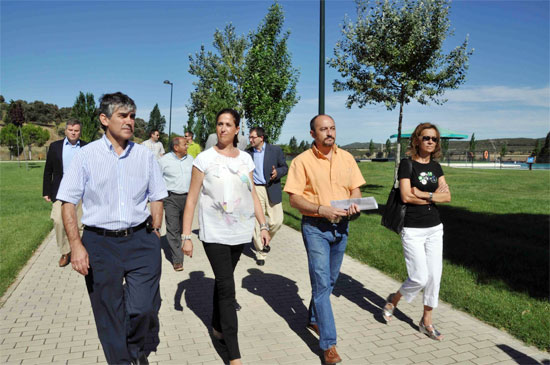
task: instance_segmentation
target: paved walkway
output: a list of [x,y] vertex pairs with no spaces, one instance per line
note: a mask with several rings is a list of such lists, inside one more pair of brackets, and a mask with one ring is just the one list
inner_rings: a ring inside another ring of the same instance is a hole
[[[419,333],[416,328],[422,309],[420,297],[410,304],[402,303],[395,319],[388,325],[382,323],[379,313],[387,294],[397,289],[400,284],[377,271],[345,256],[340,278],[332,299],[338,332],[338,349],[345,364],[532,364],[549,363],[549,354],[524,345],[506,334],[442,303],[436,313],[437,324],[446,337],[444,341],[438,343]],[[18,281],[4,297],[5,302],[0,311],[0,362],[12,364],[66,363],[71,364],[104,363],[105,359],[98,340],[93,317],[83,278],[69,267],[57,268],[58,252],[52,232],[24,269]],[[242,359],[245,364],[321,364],[317,338],[304,328],[310,296],[310,288],[304,247],[299,233],[284,226],[272,242],[272,250],[264,267],[258,267],[249,253],[242,256],[236,270],[237,298],[243,309],[239,312],[239,331]],[[162,306],[160,313],[160,344],[156,353],[152,353],[149,358],[152,364],[221,364],[225,353],[214,345],[208,331],[213,283],[213,275],[201,245],[196,242],[194,258],[185,260],[185,271],[178,273],[173,271],[169,262],[164,260],[161,284]]]

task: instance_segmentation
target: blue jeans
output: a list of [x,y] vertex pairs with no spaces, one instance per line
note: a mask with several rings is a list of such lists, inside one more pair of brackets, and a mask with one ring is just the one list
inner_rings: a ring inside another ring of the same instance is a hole
[[308,258],[308,263],[312,292],[312,297],[309,309],[309,323],[318,324],[320,335],[319,346],[325,351],[337,343],[337,337],[330,297],[339,274],[347,243],[348,231],[348,221],[344,219],[340,223],[334,224],[322,218],[303,216],[302,221],[302,235]]

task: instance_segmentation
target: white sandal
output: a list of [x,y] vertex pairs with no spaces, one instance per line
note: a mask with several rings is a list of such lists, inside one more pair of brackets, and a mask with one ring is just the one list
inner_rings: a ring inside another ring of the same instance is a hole
[[394,294],[390,294],[387,298],[384,306],[382,310],[382,315],[386,323],[390,322],[393,317],[393,313],[395,309],[395,307],[392,302],[392,301]]

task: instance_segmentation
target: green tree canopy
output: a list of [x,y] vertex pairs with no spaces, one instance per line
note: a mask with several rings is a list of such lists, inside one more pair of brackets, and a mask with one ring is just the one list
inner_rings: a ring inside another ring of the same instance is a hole
[[93,93],[84,93],[80,91],[71,110],[71,117],[81,121],[81,138],[83,141],[90,142],[94,140],[98,137],[100,125],[99,120],[99,115],[97,114],[97,110]]
[[8,108],[7,119],[7,123],[11,123],[16,125],[17,126],[22,126],[25,121],[25,117],[23,108],[23,104],[24,102],[20,100],[15,101],[11,100]]
[[287,47],[290,31],[282,32],[284,17],[282,7],[276,2],[270,8],[266,16],[256,31],[249,35],[250,43],[250,49],[247,54],[244,72],[243,99],[243,105],[248,127],[257,126],[262,126],[269,141],[275,142],[278,138],[287,115],[298,101],[299,99],[296,93],[296,86],[299,74],[297,70],[292,67],[291,56]]
[[187,107],[188,111],[188,118],[187,129],[193,132],[197,143],[204,145],[209,134],[215,132],[215,116],[222,108],[232,108],[236,110],[242,115],[242,79],[244,64],[244,54],[247,47],[247,40],[242,36],[236,36],[234,25],[228,24],[223,31],[215,30],[213,44],[215,52],[207,52],[203,44],[200,51],[193,56],[189,56],[189,73],[199,79],[193,83],[195,89],[191,92],[190,103]]
[[22,146],[20,141],[19,143],[19,151],[17,151],[18,141],[17,143],[18,133],[18,127],[14,124],[10,123],[3,127],[0,131],[0,144],[8,147],[12,154],[19,155],[22,151]]
[[166,121],[165,117],[161,115],[160,110],[157,103],[155,105],[150,113],[149,122],[148,120],[147,129],[147,135],[150,135],[151,130],[157,130],[160,132],[158,133],[163,133],[165,125],[166,125]]
[[47,130],[35,125],[31,124],[27,124],[22,127],[21,131],[24,143],[28,146],[29,154],[29,159],[32,159],[32,152],[31,147],[33,144],[37,146],[43,146],[48,140],[50,135]]
[[[336,68],[344,80],[335,80],[333,86],[335,91],[348,91],[347,108],[355,104],[361,108],[368,104],[383,103],[389,111],[399,105],[398,134],[398,143],[401,137],[401,130],[403,115],[403,106],[413,100],[425,105],[430,101],[440,105],[446,101],[442,97],[446,89],[458,88],[465,80],[468,60],[473,51],[467,51],[468,41],[467,37],[463,43],[445,55],[442,50],[444,39],[453,34],[448,16],[450,4],[449,0],[357,0],[357,18],[355,22],[346,17],[342,30],[342,39],[337,42],[334,51],[334,58],[329,60],[329,65]],[[396,159],[395,175],[397,173],[398,159]],[[400,143],[396,154],[400,154]]]

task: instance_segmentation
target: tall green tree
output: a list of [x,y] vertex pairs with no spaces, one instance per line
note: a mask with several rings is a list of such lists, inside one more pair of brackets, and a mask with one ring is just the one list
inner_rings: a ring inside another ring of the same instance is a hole
[[533,152],[537,157],[540,154],[542,146],[541,140],[539,139],[537,139],[535,143],[534,150],[533,148]]
[[[400,144],[404,105],[413,100],[425,105],[430,101],[440,105],[446,101],[442,97],[446,89],[455,89],[464,82],[469,58],[473,51],[467,49],[468,39],[445,55],[442,49],[444,40],[453,33],[450,27],[449,14],[450,0],[356,0],[357,18],[355,22],[346,17],[342,30],[342,38],[337,43],[334,50],[334,58],[329,60],[329,65],[337,69],[344,80],[334,80],[333,86],[335,91],[350,91],[346,104],[349,109],[354,104],[361,108],[368,104],[383,103],[389,111],[399,107],[397,156],[400,156]],[[396,158],[395,174],[396,176],[399,162]]]
[[165,125],[166,125],[166,120],[165,118],[161,113],[157,103],[155,105],[150,113],[149,122],[148,120],[147,129],[147,135],[149,135],[152,130],[157,130],[160,132],[158,133],[163,133]]
[[391,148],[391,143],[390,139],[387,139],[385,143],[385,147],[387,155],[387,157],[389,157],[391,153],[392,147]]
[[375,149],[375,145],[372,139],[371,139],[369,143],[369,153],[372,155],[374,153]]
[[275,142],[279,136],[287,115],[299,100],[296,91],[296,86],[299,74],[297,69],[293,68],[290,53],[287,46],[287,42],[290,35],[289,31],[283,32],[284,16],[282,6],[276,3],[270,7],[268,12],[256,31],[249,35],[250,48],[246,56],[246,61],[244,71],[243,98],[243,107],[248,127],[262,126],[269,141]]
[[71,112],[71,117],[81,121],[81,135],[80,137],[83,141],[90,142],[94,140],[98,137],[100,125],[93,93],[84,94],[81,90],[76,99]]
[[447,138],[443,139],[442,137],[441,142],[441,152],[444,159],[447,155],[447,154],[449,147],[449,141]]
[[503,160],[507,153],[507,143],[505,142],[501,145],[500,158],[501,156],[501,161]]
[[25,117],[23,107],[23,101],[19,100],[15,101],[11,100],[8,109],[6,122],[11,123],[17,126],[17,127],[21,127],[25,121]]
[[289,146],[290,153],[294,154],[298,153],[298,147],[297,140],[293,135],[289,141],[288,147]]
[[147,124],[144,119],[140,118],[135,118],[134,129],[134,137],[140,138],[142,140],[146,140],[150,137],[147,134]]
[[539,155],[537,157],[536,162],[539,163],[549,163],[550,161],[550,131],[545,138],[545,142],[541,150]]
[[33,159],[32,158],[32,146],[33,144],[37,146],[43,146],[48,140],[50,135],[47,130],[35,125],[31,124],[25,124],[21,130],[22,134],[24,143],[28,146],[29,160]]
[[247,42],[245,36],[236,36],[234,25],[228,24],[223,31],[216,30],[214,34],[214,52],[207,51],[203,45],[198,53],[189,57],[189,73],[199,79],[193,83],[195,89],[191,92],[190,103],[187,107],[188,117],[187,130],[193,131],[196,141],[203,146],[209,134],[215,132],[215,116],[222,108],[235,108],[242,116],[243,112],[242,103],[242,94],[244,59]]

